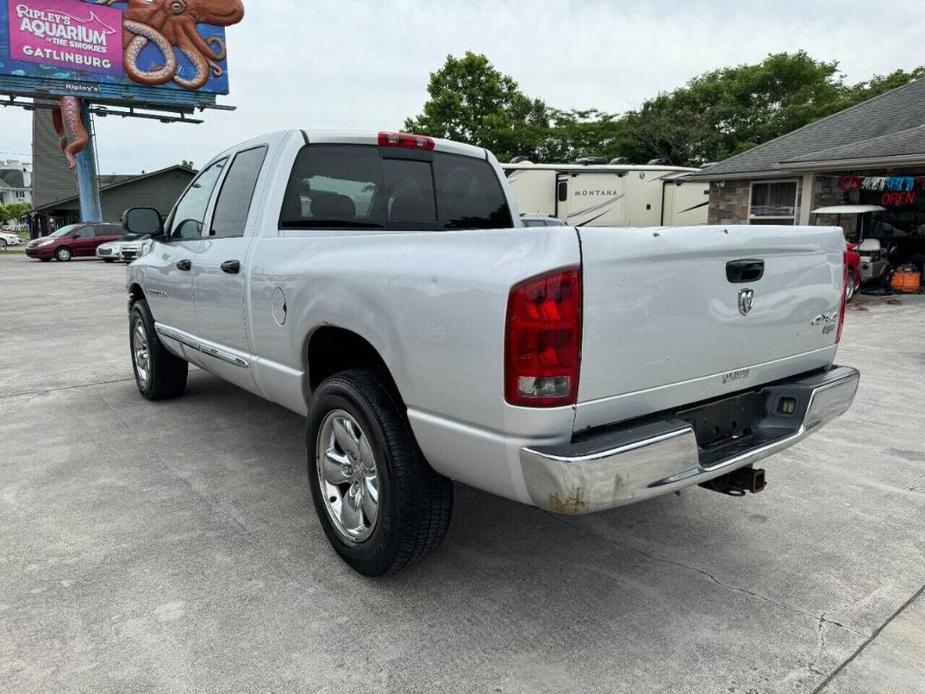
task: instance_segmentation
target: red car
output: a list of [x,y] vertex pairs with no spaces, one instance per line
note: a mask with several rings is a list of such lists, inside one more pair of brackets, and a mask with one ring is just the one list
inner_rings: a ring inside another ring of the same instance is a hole
[[848,282],[846,290],[846,301],[850,302],[861,285],[860,258],[857,248],[857,244],[848,242],[847,247],[846,255],[848,267]]
[[26,247],[27,257],[39,259],[46,262],[54,258],[64,263],[75,257],[94,257],[97,247],[104,243],[118,240],[125,234],[120,224],[99,224],[77,224],[64,227],[49,236],[31,241]]

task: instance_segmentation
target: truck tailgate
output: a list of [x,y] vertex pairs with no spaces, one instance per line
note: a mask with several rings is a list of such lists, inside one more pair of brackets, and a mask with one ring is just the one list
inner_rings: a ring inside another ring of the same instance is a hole
[[[576,428],[583,428],[714,397],[825,366],[834,358],[837,320],[843,281],[844,238],[841,229],[826,227],[761,226],[704,226],[665,228],[578,228],[582,251],[584,304],[582,357]],[[581,409],[584,403],[601,403],[601,407]]]

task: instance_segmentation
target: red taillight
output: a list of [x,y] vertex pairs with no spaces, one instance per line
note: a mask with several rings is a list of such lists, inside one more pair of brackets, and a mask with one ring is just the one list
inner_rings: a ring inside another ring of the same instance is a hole
[[850,270],[848,259],[848,252],[846,251],[843,256],[843,280],[839,318],[836,334],[836,344],[840,343],[846,312],[848,279]]
[[581,276],[579,268],[568,268],[529,279],[513,287],[509,296],[506,326],[505,353],[505,397],[508,404],[530,407],[554,407],[574,404],[577,400],[581,344]]
[[430,151],[435,149],[435,142],[432,138],[413,134],[390,132],[380,132],[378,136],[378,144],[382,147],[395,147],[420,150]]

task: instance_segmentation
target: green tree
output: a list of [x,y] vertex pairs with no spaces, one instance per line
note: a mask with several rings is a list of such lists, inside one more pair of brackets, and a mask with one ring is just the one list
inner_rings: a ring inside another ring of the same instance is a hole
[[550,108],[550,127],[544,144],[539,153],[540,161],[559,162],[574,161],[580,157],[601,156],[612,158],[622,155],[625,130],[624,124],[618,115],[602,112],[596,109],[564,111]]
[[513,78],[496,70],[485,56],[467,52],[463,58],[448,57],[442,68],[431,74],[428,90],[430,96],[421,115],[406,120],[404,127],[410,131],[467,142],[491,149],[502,162],[521,154],[535,161],[565,162],[584,156],[625,156],[637,164],[662,157],[677,165],[699,165],[709,161],[718,161],[768,141],[825,116],[925,76],[925,67],[897,71],[855,84],[846,84],[836,62],[818,61],[802,52],[772,54],[758,64],[728,67],[703,73],[679,88],[646,100],[639,108],[620,115],[595,110],[559,110],[523,93]]
[[182,161],[181,161],[180,165],[186,168],[193,170],[195,170],[195,166],[193,162],[189,160],[184,160]]
[[16,220],[24,215],[32,209],[31,203],[15,203],[7,206],[0,206],[0,224],[5,224]]
[[685,86],[647,101],[637,110],[625,114],[624,152],[638,161],[656,157],[666,157],[676,164],[701,164],[708,161],[718,161],[785,134],[814,121],[925,75],[925,67],[908,72],[901,70],[854,85],[847,85],[838,70],[838,63],[814,60],[803,51],[770,55],[759,64],[730,67],[708,72],[693,79]]
[[542,149],[549,127],[549,111],[543,101],[526,96],[513,78],[498,71],[484,55],[468,52],[461,58],[448,56],[443,66],[431,74],[428,85],[429,98],[420,115],[406,120],[404,126],[407,131],[430,136],[446,138],[488,148],[503,162],[517,155],[536,157]]
[[792,54],[773,54],[757,65],[741,65],[708,72],[693,79],[685,86],[647,101],[637,110],[626,114],[628,152],[637,159],[665,157],[677,164],[695,164],[722,159],[783,134],[843,107],[844,88],[838,75],[836,62],[815,61],[803,51]]
[[904,85],[909,82],[925,77],[925,66],[920,66],[909,72],[899,69],[887,75],[876,75],[867,81],[858,83],[849,88],[846,100],[848,105],[852,105],[879,95],[885,92]]

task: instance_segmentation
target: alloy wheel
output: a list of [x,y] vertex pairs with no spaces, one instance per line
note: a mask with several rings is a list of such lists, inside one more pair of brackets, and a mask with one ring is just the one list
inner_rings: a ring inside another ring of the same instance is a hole
[[132,353],[139,386],[142,390],[147,386],[150,368],[150,354],[148,338],[143,324],[140,320],[136,322],[132,335]]
[[321,425],[316,447],[316,465],[320,488],[327,514],[339,538],[348,544],[355,545],[367,541],[375,529],[378,520],[380,504],[380,482],[378,468],[368,437],[353,416],[342,410],[333,410],[326,415]]

